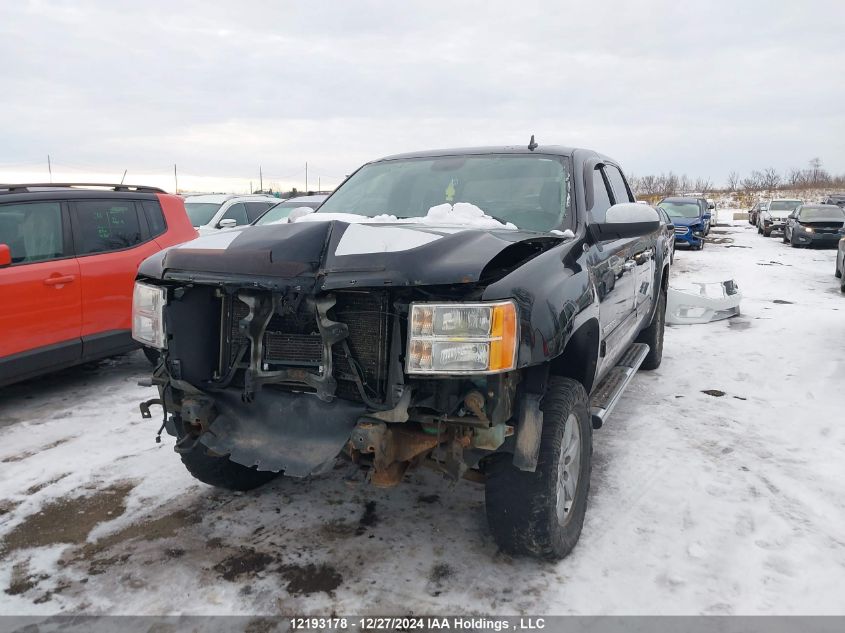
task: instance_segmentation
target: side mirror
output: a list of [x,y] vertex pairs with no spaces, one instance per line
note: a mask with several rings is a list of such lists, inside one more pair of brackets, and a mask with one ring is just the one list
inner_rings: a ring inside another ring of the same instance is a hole
[[233,228],[237,226],[237,220],[230,218],[222,219],[218,224],[218,228]]
[[604,222],[591,225],[595,238],[599,241],[643,236],[658,230],[660,226],[660,217],[658,213],[653,207],[631,202],[613,205],[607,210]]
[[11,265],[11,252],[10,247],[6,244],[0,244],[0,267],[5,267]]

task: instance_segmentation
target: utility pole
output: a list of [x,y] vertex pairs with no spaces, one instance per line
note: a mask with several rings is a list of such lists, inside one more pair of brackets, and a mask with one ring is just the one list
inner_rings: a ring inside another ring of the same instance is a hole
[[175,192],[178,196],[178,182],[177,167],[175,163],[174,165],[174,172],[175,188]]
[[263,167],[259,166],[259,172],[260,184],[259,191],[263,193],[263,177],[262,168]]
[[308,164],[306,160],[305,167],[305,190],[307,194],[308,188]]
[[318,192],[321,191],[321,179],[318,175]]
[[47,156],[48,166],[48,168],[50,183],[52,183],[52,176],[51,161],[49,153]]

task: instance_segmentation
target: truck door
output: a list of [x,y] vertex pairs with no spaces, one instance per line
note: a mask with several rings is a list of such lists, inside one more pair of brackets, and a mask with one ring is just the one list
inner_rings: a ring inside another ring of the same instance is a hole
[[[633,243],[631,255],[634,263],[634,308],[637,314],[637,322],[641,323],[643,318],[649,315],[653,307],[655,270],[654,266],[655,256],[655,248],[654,239],[650,238],[639,238]],[[612,191],[614,204],[634,202],[634,197],[621,171],[616,165],[606,164],[604,170]]]
[[0,269],[0,384],[4,378],[23,377],[50,367],[68,365],[80,358],[81,296],[79,266],[71,246],[69,224],[65,205],[58,201],[0,204],[0,242],[10,246],[12,264]]
[[[602,365],[613,364],[618,357],[627,347],[632,337],[635,324],[635,281],[637,274],[634,256],[634,247],[639,238],[626,238],[602,241],[599,248],[593,248],[589,258],[589,264],[595,276],[595,281],[600,303],[600,317],[601,337],[605,345],[605,353]],[[612,204],[611,190],[600,165],[595,168],[592,176],[594,197],[591,212],[594,222],[603,222],[606,212]]]

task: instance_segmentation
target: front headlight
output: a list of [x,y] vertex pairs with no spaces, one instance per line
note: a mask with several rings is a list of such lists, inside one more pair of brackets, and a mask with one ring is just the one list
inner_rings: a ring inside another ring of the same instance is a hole
[[812,227],[802,226],[803,230],[808,233],[814,233],[814,229]]
[[163,317],[163,307],[166,302],[166,288],[147,284],[136,281],[133,293],[132,320],[132,337],[142,344],[159,349],[166,349],[166,344]]
[[516,363],[517,314],[515,305],[511,300],[497,303],[455,304],[411,303],[406,368],[408,374],[474,374],[503,372],[514,368]]

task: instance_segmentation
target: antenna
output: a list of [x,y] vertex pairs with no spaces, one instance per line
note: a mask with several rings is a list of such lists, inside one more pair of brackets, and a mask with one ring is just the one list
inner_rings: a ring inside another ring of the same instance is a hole
[[122,177],[120,182],[121,186],[124,182],[125,177],[127,173],[128,169],[125,169]]
[[528,146],[527,146],[530,151],[534,151],[539,145],[535,142],[535,138],[534,134],[532,134],[529,142]]

